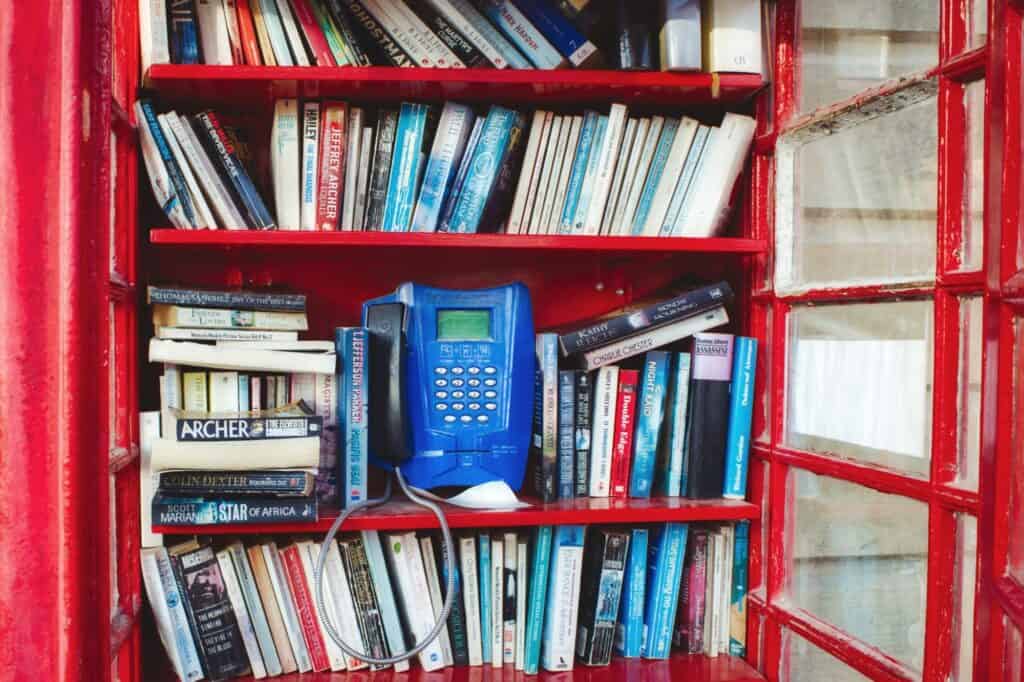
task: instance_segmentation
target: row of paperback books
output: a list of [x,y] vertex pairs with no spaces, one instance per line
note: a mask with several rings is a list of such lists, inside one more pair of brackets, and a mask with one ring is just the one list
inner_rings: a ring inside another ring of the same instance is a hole
[[[594,666],[608,665],[613,655],[665,660],[671,652],[745,655],[748,523],[732,524],[668,524],[634,527],[543,526],[527,531],[460,533],[455,538],[453,607],[438,637],[415,657],[424,671],[435,671],[450,666],[510,666],[527,674],[573,670],[575,661]],[[380,659],[405,651],[427,635],[442,611],[447,581],[444,541],[437,531],[397,532],[362,531],[326,546],[322,601],[317,594],[314,569],[324,545],[312,539],[246,544],[236,540],[220,548],[199,540],[142,549],[142,572],[159,633],[176,672],[182,680],[217,679],[251,674],[256,678],[306,671],[358,671],[372,666],[343,652],[328,632],[335,631],[358,652]],[[408,661],[394,665],[395,671],[409,670]]]
[[629,117],[626,106],[614,103],[606,115],[590,109],[579,115],[560,115],[538,109],[529,120],[523,112],[496,105],[481,113],[466,105],[448,101],[442,108],[416,102],[378,111],[372,126],[369,112],[341,101],[277,101],[269,150],[276,220],[270,214],[230,139],[229,130],[209,111],[190,118],[172,112],[156,115],[149,101],[139,102],[140,120],[144,120],[143,151],[155,195],[175,227],[190,229],[262,229],[472,233],[497,230],[515,234],[674,236],[704,237],[716,235],[725,221],[734,186],[744,166],[754,132],[754,119],[729,112],[720,126],[704,125],[689,117]]
[[144,71],[153,63],[271,66],[371,66],[522,69],[596,68],[690,70],[760,73],[762,60],[760,0],[717,0],[702,11],[700,0],[661,2],[649,0],[617,0],[613,3],[584,0],[184,0],[140,0],[140,41]]

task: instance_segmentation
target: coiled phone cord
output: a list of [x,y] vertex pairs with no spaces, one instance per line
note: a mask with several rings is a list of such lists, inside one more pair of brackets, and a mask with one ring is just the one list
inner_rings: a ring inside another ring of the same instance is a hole
[[327,609],[324,594],[324,567],[328,549],[345,520],[355,512],[384,504],[392,498],[392,488],[389,476],[384,495],[378,498],[368,499],[343,510],[334,522],[322,542],[314,574],[316,598],[320,613],[324,614],[323,625],[330,638],[348,655],[374,665],[389,665],[409,659],[422,651],[438,636],[445,625],[453,605],[455,586],[454,546],[451,532],[444,514],[439,505],[432,501],[419,496],[406,482],[399,468],[395,466],[394,473],[400,487],[410,501],[431,511],[438,519],[444,544],[443,560],[448,567],[444,603],[436,623],[428,635],[411,649],[403,653],[383,658],[375,658],[357,650],[342,639],[330,617],[333,611]]

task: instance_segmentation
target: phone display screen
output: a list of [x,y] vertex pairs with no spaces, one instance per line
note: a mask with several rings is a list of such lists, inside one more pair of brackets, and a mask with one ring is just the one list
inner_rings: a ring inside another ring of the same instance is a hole
[[444,309],[437,311],[437,338],[441,341],[465,341],[488,340],[492,338],[491,319],[491,312],[487,309]]

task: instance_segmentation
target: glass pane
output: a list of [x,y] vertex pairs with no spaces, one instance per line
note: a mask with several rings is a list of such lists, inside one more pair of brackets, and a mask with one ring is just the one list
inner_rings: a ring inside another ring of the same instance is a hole
[[980,442],[981,373],[982,369],[982,324],[983,300],[981,296],[964,297],[960,303],[960,327],[958,385],[958,460],[956,485],[976,491],[978,485]]
[[801,3],[800,66],[802,76],[799,110],[804,112],[845,99],[856,93],[901,75],[923,71],[937,64],[939,37],[939,3],[932,0],[905,0],[897,3],[884,0],[860,0],[853,2],[838,0],[815,0]]
[[987,38],[987,21],[988,17],[987,8],[988,0],[972,0],[971,5],[970,30],[969,43],[969,47],[979,47],[985,45]]
[[929,472],[932,393],[933,304],[929,299],[872,303],[838,304],[794,307],[790,312],[787,369],[788,375],[785,443],[797,448],[853,458],[924,476]]
[[960,256],[961,270],[979,270],[983,264],[984,158],[985,102],[985,80],[973,81],[965,87],[964,98],[967,120],[967,133],[965,155],[966,161],[964,190],[962,243]]
[[784,630],[784,648],[783,663],[780,677],[785,682],[859,682],[869,679],[791,631]]
[[1018,319],[1015,323],[1015,339],[1013,375],[1014,387],[1014,411],[1013,424],[1014,432],[1010,473],[1009,516],[1007,528],[1016,530],[1009,533],[1008,544],[1008,572],[1020,582],[1024,584],[1024,533],[1020,532],[1024,525],[1024,375],[1024,319]]
[[966,514],[957,514],[957,549],[954,579],[954,652],[952,674],[953,682],[971,682],[973,674],[973,644],[974,612],[977,558],[977,518]]
[[1022,675],[1022,655],[1024,655],[1024,645],[1020,631],[1016,629],[1008,617],[1004,617],[1004,648],[1003,657],[1004,681],[1009,682],[1024,682]]
[[847,482],[798,470],[793,472],[790,482],[794,503],[791,521],[794,541],[790,570],[789,599],[793,604],[838,627],[853,636],[918,669],[922,666],[926,593],[928,535],[928,509],[925,503],[903,497],[885,494]]
[[[791,245],[781,240],[776,282],[781,290],[814,286],[897,283],[933,279],[935,267],[937,203],[937,98],[929,97],[920,102],[811,140],[796,151],[792,225],[779,225],[784,237],[790,237]],[[783,215],[782,222],[787,224],[791,217]]]

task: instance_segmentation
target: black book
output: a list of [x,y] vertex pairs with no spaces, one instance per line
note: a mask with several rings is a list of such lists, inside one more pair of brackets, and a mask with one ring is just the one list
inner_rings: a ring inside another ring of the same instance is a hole
[[686,496],[697,499],[720,498],[723,491],[727,434],[729,417],[732,358],[734,337],[730,334],[702,333],[694,335],[687,434],[688,479]]
[[393,37],[365,9],[359,0],[327,0],[333,15],[347,15],[349,25],[355,35],[356,42],[361,46],[374,64],[385,66],[412,67],[417,65]]
[[[367,555],[361,538],[357,535],[338,540],[340,553],[346,572],[355,608],[358,625],[366,653],[373,658],[385,658],[391,655],[387,643],[378,600],[370,571]],[[371,668],[376,669],[387,667],[371,664]]]
[[[447,597],[447,590],[448,570],[454,570],[454,577],[455,593],[453,598],[452,607],[447,620],[448,632],[452,651],[453,665],[458,666],[469,666],[468,640],[465,607],[461,589],[461,579],[458,562],[456,539],[453,537],[453,548],[456,552],[456,556],[447,557],[443,539],[438,531],[433,531],[428,533],[419,535],[430,537],[443,599]],[[424,556],[425,561],[431,558]]]
[[585,547],[581,580],[579,617],[576,652],[580,660],[587,665],[601,666],[610,664],[629,542],[629,533],[621,531],[606,529],[594,529],[589,532]]
[[238,310],[306,312],[306,294],[301,294],[266,291],[233,291],[200,289],[169,286],[147,286],[147,303]]
[[176,470],[160,472],[159,477],[159,489],[167,494],[187,497],[202,496],[254,495],[259,496],[308,496],[313,492],[314,474],[300,470],[228,471]]
[[525,113],[518,112],[514,123],[510,131],[509,142],[504,150],[495,182],[481,215],[478,232],[491,232],[502,231],[507,220],[513,199],[525,149],[524,141],[527,124]]
[[576,457],[575,444],[576,437],[574,420],[576,407],[575,400],[575,392],[577,380],[577,370],[559,370],[558,389],[558,432],[557,449],[558,471],[558,498],[571,498],[575,496],[576,482],[574,470]]
[[159,489],[151,504],[153,525],[237,525],[279,523],[312,522],[317,520],[317,504],[312,496],[296,498],[269,496],[265,497],[223,496],[197,497],[185,497],[167,494]]
[[471,68],[492,66],[490,61],[448,21],[432,7],[425,2],[407,2],[408,6],[428,27],[463,63],[467,67]]
[[363,230],[379,230],[383,221],[398,118],[398,111],[393,109],[381,109],[378,115],[375,143],[367,199],[367,206]]
[[655,48],[657,37],[653,21],[658,15],[658,9],[655,0],[616,0],[615,52],[616,68],[624,70],[655,70]]
[[589,493],[589,470],[592,406],[592,387],[591,374],[584,371],[577,371],[575,375],[576,379],[574,427],[575,431],[575,497],[586,497]]
[[303,437],[320,437],[323,430],[323,416],[297,416],[283,414],[279,416],[256,417],[240,416],[204,418],[200,417],[182,416],[178,417],[175,424],[176,437],[178,441],[190,442],[209,441],[241,441],[296,438]]
[[199,37],[197,13],[194,0],[170,0],[167,7],[169,23],[169,50],[172,64],[203,64],[201,53],[201,41]]
[[250,670],[237,621],[229,600],[226,586],[215,553],[209,545],[192,540],[169,548],[168,553],[184,604],[187,617],[206,678],[212,680],[219,680],[248,674]]

